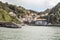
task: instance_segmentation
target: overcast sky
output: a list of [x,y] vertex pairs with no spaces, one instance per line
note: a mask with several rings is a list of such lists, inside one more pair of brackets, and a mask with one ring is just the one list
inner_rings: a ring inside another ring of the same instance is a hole
[[59,2],[60,2],[60,0],[0,0],[0,1],[5,2],[7,2],[11,4],[22,6],[27,9],[29,9],[37,11],[42,11],[48,8],[52,8],[53,7]]

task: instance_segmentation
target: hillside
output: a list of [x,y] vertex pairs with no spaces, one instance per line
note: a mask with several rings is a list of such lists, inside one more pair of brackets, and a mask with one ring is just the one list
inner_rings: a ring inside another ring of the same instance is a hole
[[[42,17],[42,18],[48,19],[47,17],[51,14],[51,11],[52,11],[53,14],[53,10],[55,10],[55,8],[54,8],[51,10],[51,9],[46,9],[45,11],[42,12],[38,12],[33,10],[28,10],[28,9],[26,9],[23,7],[22,6],[16,6],[16,5],[8,4],[7,2],[6,3],[4,3],[0,1],[0,15],[1,17],[0,17],[0,21],[6,21],[6,22],[15,22],[15,23],[20,23],[20,20],[18,20],[20,17],[23,18],[24,16],[26,16],[26,15],[30,15],[31,17],[34,17],[34,15],[35,15],[36,18],[36,15]],[[12,15],[14,15],[15,14],[16,16],[12,16],[9,14],[11,12],[13,13]],[[32,16],[32,14],[35,14]],[[43,15],[45,15],[43,16]],[[17,19],[17,18],[19,18]],[[48,20],[48,21],[50,21]],[[51,10],[51,11],[50,10]],[[48,14],[47,14],[48,13]],[[47,14],[47,15],[46,15]],[[49,15],[48,14],[49,14]],[[49,17],[50,18],[50,17]],[[51,20],[50,20],[51,21]]]
[[53,24],[60,24],[60,3],[59,3],[54,7],[53,7],[48,15],[48,22],[52,23]]
[[[0,1],[0,22],[15,22],[15,23],[20,23],[20,21],[16,17],[13,17],[9,15],[9,12],[19,13],[19,11],[22,11],[16,7],[15,5],[12,5],[7,3],[3,3]],[[18,15],[16,14],[16,16]],[[21,8],[21,7],[20,7]],[[18,9],[18,10],[17,9]],[[17,10],[17,11],[16,10]]]
[[[0,9],[2,12],[3,13],[0,12],[1,13],[0,17],[1,15],[1,19],[0,20],[3,21],[12,22],[19,23],[19,20],[16,18],[19,18],[21,16],[22,17],[27,14],[35,13],[39,13],[37,12],[32,10],[28,10],[21,6],[11,5],[13,4],[10,4],[6,3],[8,2],[4,3],[0,1]],[[13,14],[16,14],[16,17],[13,16],[13,17],[10,15],[8,14],[11,12],[13,12]],[[6,16],[6,14],[7,14],[7,15]]]

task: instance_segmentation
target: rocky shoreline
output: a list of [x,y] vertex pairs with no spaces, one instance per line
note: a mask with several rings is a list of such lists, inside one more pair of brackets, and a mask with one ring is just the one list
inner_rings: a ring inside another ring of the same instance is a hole
[[11,28],[20,28],[22,27],[18,25],[13,23],[7,22],[0,22],[0,27],[4,27]]

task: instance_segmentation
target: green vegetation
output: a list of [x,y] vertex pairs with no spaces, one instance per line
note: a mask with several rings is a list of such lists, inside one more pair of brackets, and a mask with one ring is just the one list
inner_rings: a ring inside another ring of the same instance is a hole
[[17,14],[18,17],[18,14],[22,14],[23,12],[23,15],[26,11],[24,7],[23,9],[23,7],[10,4],[6,3],[8,2],[4,3],[3,4],[0,0],[0,9],[3,9],[8,12],[12,12],[11,11]]
[[2,9],[0,9],[0,21],[4,21],[9,22],[12,20],[8,13],[6,11]]
[[12,17],[7,13],[9,12],[4,11],[6,10],[0,9],[0,22],[12,22],[19,23],[19,22],[16,18],[12,19],[14,18]]
[[[23,8],[23,7],[10,4],[6,3],[8,2],[4,3],[3,4],[0,0],[0,22],[4,22],[2,21],[7,22],[11,22],[20,23],[20,21],[16,18],[17,17],[21,16],[23,16],[26,12],[25,8]],[[10,13],[8,12],[14,12],[16,14],[16,17],[9,16],[11,15],[8,14]]]
[[60,3],[59,3],[54,7],[53,7],[48,15],[48,22],[52,23],[53,24],[60,24]]

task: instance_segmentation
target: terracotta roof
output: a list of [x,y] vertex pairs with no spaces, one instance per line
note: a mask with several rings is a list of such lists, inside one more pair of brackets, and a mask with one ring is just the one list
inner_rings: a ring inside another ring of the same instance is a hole
[[38,20],[47,20],[45,19],[35,19]]

